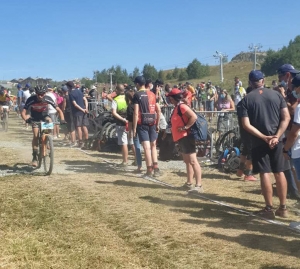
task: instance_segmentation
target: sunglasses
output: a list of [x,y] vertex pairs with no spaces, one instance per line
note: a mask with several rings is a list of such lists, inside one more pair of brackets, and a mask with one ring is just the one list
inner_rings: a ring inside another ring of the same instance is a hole
[[46,94],[44,93],[40,94],[38,93],[36,94],[39,96],[44,96]]

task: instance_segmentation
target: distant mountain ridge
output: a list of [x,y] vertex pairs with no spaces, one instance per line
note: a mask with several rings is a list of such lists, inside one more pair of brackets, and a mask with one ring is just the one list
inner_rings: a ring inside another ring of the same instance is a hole
[[[242,52],[234,56],[231,60],[231,62],[235,63],[240,62],[253,62],[254,60],[254,53],[252,52]],[[257,52],[256,55],[257,63],[261,64],[262,63],[263,63],[266,57],[266,52]]]

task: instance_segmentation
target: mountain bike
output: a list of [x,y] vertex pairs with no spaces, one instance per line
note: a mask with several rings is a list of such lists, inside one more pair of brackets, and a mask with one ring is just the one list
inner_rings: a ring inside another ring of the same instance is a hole
[[52,122],[51,123],[45,122],[30,122],[33,123],[37,124],[39,128],[38,147],[38,165],[36,169],[38,169],[43,165],[46,175],[50,175],[52,172],[54,164],[54,154],[53,139],[51,135],[51,132],[54,128],[54,124],[57,124]]
[[2,127],[5,132],[9,131],[8,130],[8,120],[9,106],[2,106],[3,112]]

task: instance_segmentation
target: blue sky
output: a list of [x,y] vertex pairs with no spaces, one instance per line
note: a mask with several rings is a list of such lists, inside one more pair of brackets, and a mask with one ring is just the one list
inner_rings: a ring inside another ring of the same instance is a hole
[[158,69],[171,69],[175,67],[185,67],[195,58],[206,64],[214,65],[218,62],[212,57],[216,50],[228,54],[230,59],[239,52],[248,50],[248,45],[260,43],[264,49],[278,49],[285,45],[299,34],[298,27],[294,27],[291,23],[297,23],[300,6],[300,1],[295,1],[291,4],[286,5],[280,0],[253,0],[249,1],[227,0],[191,0],[187,1],[179,0],[126,1],[120,0],[50,0],[10,0],[1,2],[1,10],[0,23],[1,27],[0,80],[31,76],[48,77],[58,80],[86,77],[92,77],[94,70],[101,70],[119,64],[130,73],[136,66],[142,69],[145,63],[150,63]]

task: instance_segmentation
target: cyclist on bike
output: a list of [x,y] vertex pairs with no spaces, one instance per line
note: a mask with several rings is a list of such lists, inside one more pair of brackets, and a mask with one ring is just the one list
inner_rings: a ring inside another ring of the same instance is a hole
[[5,87],[1,87],[0,92],[0,107],[1,121],[3,118],[3,110],[2,106],[9,106],[9,101],[6,100],[9,100],[7,99],[12,100],[12,99],[6,92],[4,88]]
[[[61,123],[65,123],[63,113],[59,107],[55,103],[50,96],[45,96],[47,88],[42,86],[36,86],[35,89],[36,94],[28,98],[23,109],[21,113],[22,118],[28,123],[32,123],[32,127],[33,135],[32,144],[33,154],[32,166],[37,167],[38,151],[39,125],[35,123],[42,121],[51,122],[52,121],[48,113],[48,105],[53,106],[57,111],[60,116]],[[26,110],[30,110],[30,115],[26,115]]]

